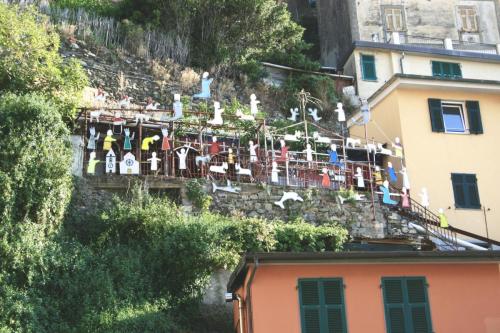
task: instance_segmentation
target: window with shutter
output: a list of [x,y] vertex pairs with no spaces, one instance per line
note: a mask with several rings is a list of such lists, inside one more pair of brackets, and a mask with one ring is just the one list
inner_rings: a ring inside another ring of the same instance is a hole
[[376,81],[377,79],[375,64],[375,57],[372,55],[361,55],[361,62],[362,78],[363,80],[372,81]]
[[343,288],[343,284],[342,279],[301,279],[299,282],[299,297],[301,312],[302,333],[343,333],[347,332],[344,303]]
[[475,174],[464,174],[452,173],[452,183],[455,201],[455,205],[457,208],[474,209],[480,209],[481,205],[479,196],[477,183],[477,179]]
[[437,99],[430,99],[428,100],[431,123],[432,131],[435,132],[443,132],[445,131],[443,119],[442,108],[442,104],[441,100]]
[[469,132],[472,134],[483,134],[483,129],[479,103],[478,101],[467,101],[466,103],[466,107],[468,116],[469,126]]
[[432,67],[432,74],[434,77],[455,78],[462,78],[462,74],[460,64],[458,63],[454,63],[435,61],[431,61]]
[[388,333],[428,333],[432,332],[432,328],[427,293],[427,288],[425,278],[415,277],[409,278],[382,278],[382,285],[385,309],[386,323]]

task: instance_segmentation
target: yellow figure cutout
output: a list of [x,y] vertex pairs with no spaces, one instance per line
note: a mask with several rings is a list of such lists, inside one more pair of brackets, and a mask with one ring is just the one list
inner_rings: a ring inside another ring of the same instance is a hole
[[146,151],[150,150],[149,149],[149,146],[155,141],[157,141],[161,138],[157,135],[156,135],[152,137],[147,137],[142,141],[141,150]]
[[112,142],[114,142],[117,140],[113,138],[112,135],[113,134],[111,130],[109,130],[108,129],[107,134],[104,140],[103,150],[107,151],[111,150],[112,146]]
[[95,173],[95,169],[96,165],[101,161],[97,160],[96,159],[96,154],[95,152],[91,152],[90,155],[90,159],[88,163],[87,172],[87,174],[94,175]]
[[447,218],[445,214],[444,213],[443,209],[439,209],[439,213],[440,227],[443,228],[448,228],[449,226]]

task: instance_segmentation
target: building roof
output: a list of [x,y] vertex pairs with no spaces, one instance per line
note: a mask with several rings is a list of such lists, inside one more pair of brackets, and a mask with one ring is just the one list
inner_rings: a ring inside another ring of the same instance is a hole
[[500,55],[496,54],[462,50],[452,50],[428,46],[407,44],[396,44],[368,41],[354,41],[352,50],[349,54],[348,58],[341,63],[345,63],[352,53],[357,48],[384,50],[397,51],[411,53],[419,53],[433,56],[456,57],[479,61],[496,62],[500,62]]
[[241,259],[239,264],[232,274],[227,286],[228,291],[233,292],[243,284],[250,265],[262,265],[271,264],[275,265],[300,264],[308,265],[319,264],[328,264],[332,265],[345,264],[394,264],[417,263],[433,264],[436,263],[453,263],[472,264],[489,263],[500,264],[500,251],[453,251],[447,252],[431,251],[405,251],[401,252],[301,252],[297,253],[291,252],[252,253],[244,255]]

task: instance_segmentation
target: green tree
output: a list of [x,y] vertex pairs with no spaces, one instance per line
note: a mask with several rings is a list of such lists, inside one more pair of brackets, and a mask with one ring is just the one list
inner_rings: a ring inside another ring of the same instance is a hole
[[0,3],[0,93],[11,92],[22,94],[32,92],[40,93],[52,98],[58,106],[64,117],[71,117],[81,97],[81,93],[87,82],[86,76],[80,64],[75,59],[64,60],[59,53],[60,41],[57,33],[46,17],[38,13],[32,8],[21,8],[17,6]]

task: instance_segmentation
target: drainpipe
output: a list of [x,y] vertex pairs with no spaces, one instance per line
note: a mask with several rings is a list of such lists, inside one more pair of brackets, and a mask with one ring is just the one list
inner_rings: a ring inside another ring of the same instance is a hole
[[236,297],[238,301],[238,305],[239,321],[239,333],[243,333],[243,302],[240,296],[241,295],[236,294]]
[[404,64],[403,62],[405,58],[405,53],[403,52],[401,53],[400,62],[400,70],[401,74],[404,74]]
[[248,321],[248,333],[253,333],[253,320],[252,311],[251,290],[251,286],[253,282],[255,274],[259,264],[258,259],[256,256],[254,259],[254,266],[251,275],[247,284],[246,292],[247,296],[246,302],[247,306],[248,316],[247,315]]

